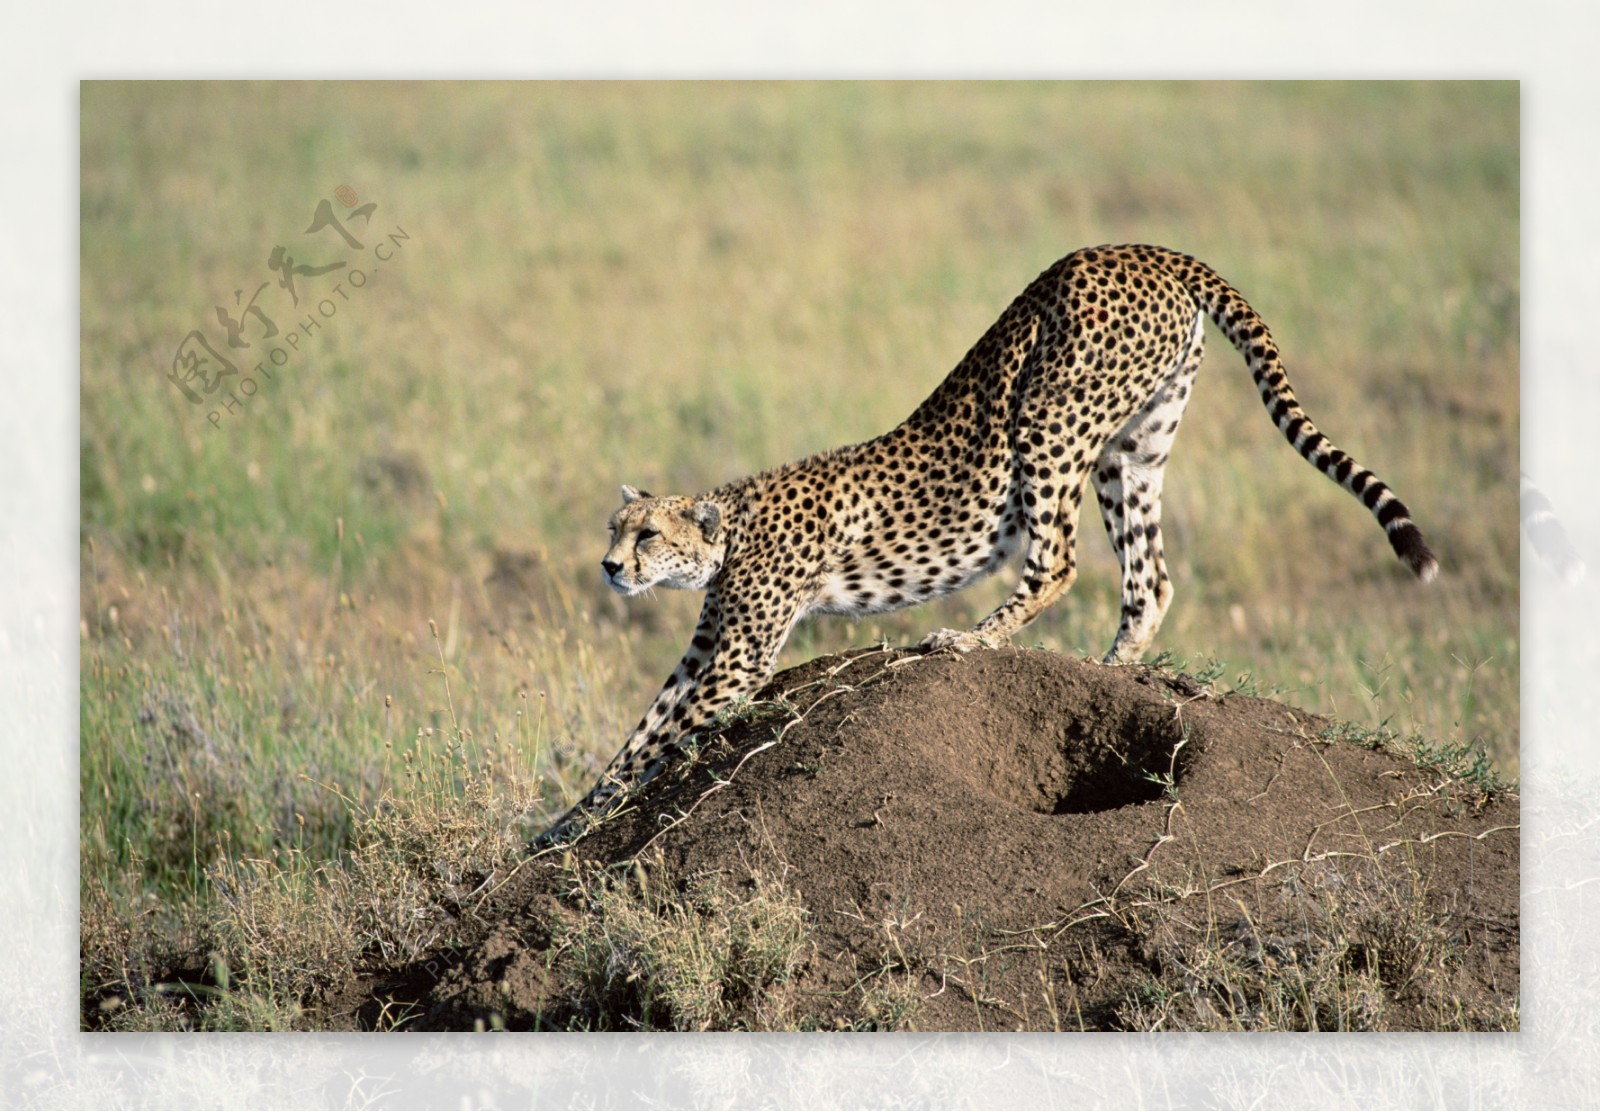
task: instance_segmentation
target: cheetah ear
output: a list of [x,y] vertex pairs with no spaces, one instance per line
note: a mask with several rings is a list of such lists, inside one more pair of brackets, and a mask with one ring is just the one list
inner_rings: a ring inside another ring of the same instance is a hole
[[621,492],[623,497],[624,505],[630,504],[635,501],[651,497],[648,492],[643,492],[629,485],[624,484],[621,488]]
[[690,518],[701,530],[704,537],[708,542],[714,540],[721,522],[722,510],[718,504],[709,500],[702,500],[695,503],[690,510]]

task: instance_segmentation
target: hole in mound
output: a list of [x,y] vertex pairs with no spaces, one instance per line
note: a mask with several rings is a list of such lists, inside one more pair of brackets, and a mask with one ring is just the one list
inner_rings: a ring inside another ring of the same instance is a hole
[[951,745],[949,767],[977,793],[1011,807],[1051,815],[1099,812],[1161,799],[1170,775],[1175,785],[1184,782],[1187,750],[1181,750],[1174,769],[1173,750],[1183,733],[1170,708],[1149,703],[1071,699],[1072,692],[1057,698],[997,699],[982,705],[981,715],[964,722],[969,743]]

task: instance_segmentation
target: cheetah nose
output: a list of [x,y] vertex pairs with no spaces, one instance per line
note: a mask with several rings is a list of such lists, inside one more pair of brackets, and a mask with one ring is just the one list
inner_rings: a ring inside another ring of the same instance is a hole
[[608,578],[614,578],[618,572],[622,569],[622,564],[618,561],[607,559],[602,559],[601,564],[602,568]]

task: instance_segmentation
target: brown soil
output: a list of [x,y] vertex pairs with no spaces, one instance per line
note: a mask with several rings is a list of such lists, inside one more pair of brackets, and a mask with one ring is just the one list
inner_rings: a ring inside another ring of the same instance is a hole
[[888,1025],[930,1030],[1371,1025],[1389,1030],[1516,1026],[1519,952],[1518,798],[1339,731],[1332,722],[1266,699],[1213,694],[1190,679],[1142,667],[1115,668],[1037,651],[1003,650],[959,656],[871,650],[784,671],[743,714],[710,737],[693,763],[659,779],[565,856],[531,860],[461,927],[461,944],[402,969],[377,969],[340,996],[332,1023],[366,1028],[403,1013],[412,1029],[564,1027],[636,1022],[589,1012],[561,992],[559,951],[595,912],[582,878],[603,867],[672,892],[712,875],[751,888],[753,876],[776,877],[803,904],[810,948],[786,987],[790,1021],[813,1027]]

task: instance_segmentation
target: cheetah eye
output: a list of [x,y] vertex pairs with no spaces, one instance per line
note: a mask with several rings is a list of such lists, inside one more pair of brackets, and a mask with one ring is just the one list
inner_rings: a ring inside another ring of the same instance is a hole
[[638,532],[637,539],[637,543],[641,544],[659,535],[659,531],[652,528],[641,528]]

